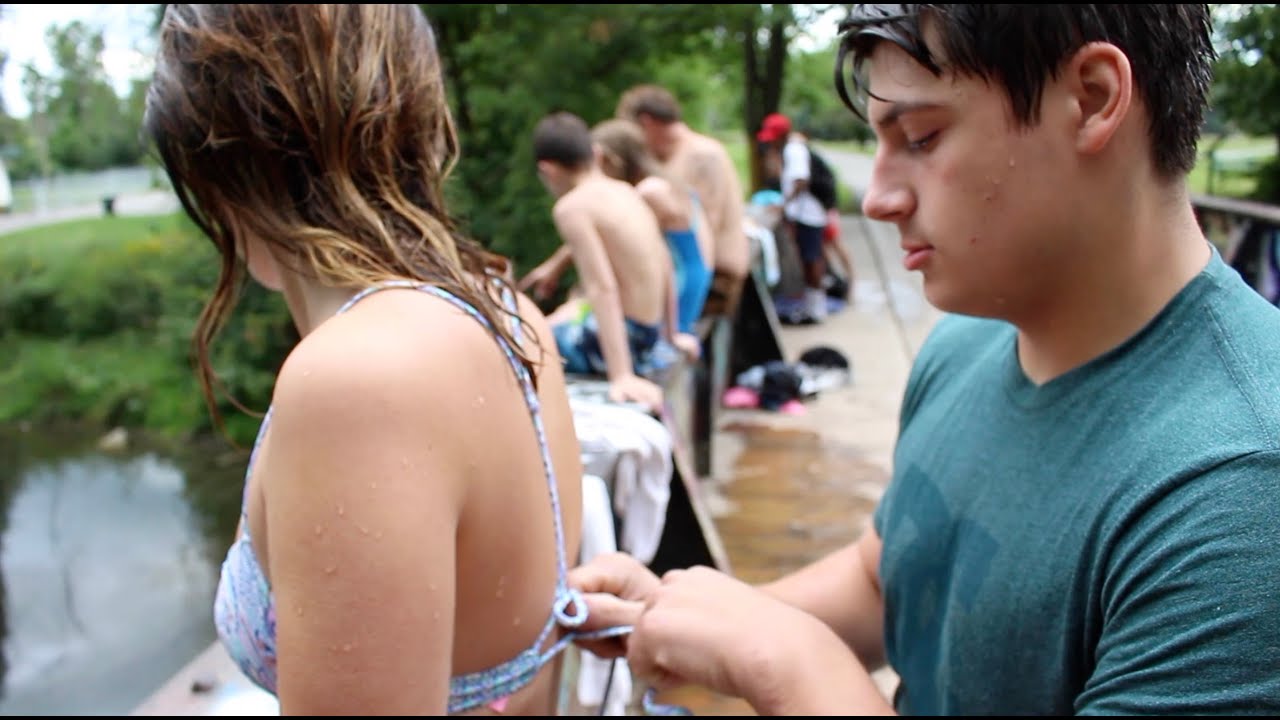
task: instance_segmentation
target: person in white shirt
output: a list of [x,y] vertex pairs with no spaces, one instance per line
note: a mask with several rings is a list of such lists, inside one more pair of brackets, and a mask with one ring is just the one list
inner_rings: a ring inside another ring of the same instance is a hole
[[820,323],[827,315],[826,293],[823,286],[825,272],[824,231],[828,221],[827,213],[819,200],[809,191],[810,169],[810,153],[803,135],[792,132],[790,119],[779,113],[771,113],[764,118],[756,139],[781,151],[781,191],[784,197],[783,213],[785,230],[796,242],[804,271],[807,320]]

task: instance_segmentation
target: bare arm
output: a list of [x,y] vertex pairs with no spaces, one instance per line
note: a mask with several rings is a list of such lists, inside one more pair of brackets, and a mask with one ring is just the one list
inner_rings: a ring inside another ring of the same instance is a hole
[[544,298],[550,295],[555,289],[564,273],[568,270],[573,261],[571,250],[568,246],[562,244],[555,252],[531,271],[520,281],[518,288],[522,292],[530,289],[535,298]]
[[[675,196],[675,188],[667,181],[654,175],[640,182],[636,187],[639,193],[655,216],[664,230],[670,227],[686,226],[692,221],[683,210]],[[679,324],[677,289],[675,285],[675,275],[674,262],[668,251],[665,263],[666,297],[665,329],[664,336],[669,341],[674,343]],[[693,210],[690,202],[688,210]]]
[[573,261],[571,249],[562,244],[542,265],[547,267],[557,278],[567,271]]
[[[293,354],[278,380],[265,472],[268,566],[276,602],[280,709],[287,714],[442,714],[446,709],[451,671],[455,593],[455,534],[466,481],[458,427],[446,386],[458,372],[456,353],[436,353],[370,334],[345,334],[336,342],[333,335],[319,337]],[[360,373],[349,370],[357,362],[365,366]]]
[[673,264],[668,253],[666,264],[665,280],[667,300],[664,324],[665,332],[665,338],[670,342],[674,342],[676,334],[680,332],[679,325],[679,314],[677,292],[675,285],[675,274]]
[[656,176],[649,176],[636,185],[637,190],[657,219],[662,230],[685,227],[691,223],[689,212],[684,209],[692,204],[687,201],[682,204],[675,194],[677,189],[664,179]]
[[617,282],[602,239],[585,209],[562,204],[555,207],[554,218],[557,229],[571,252],[585,293],[596,317],[602,354],[605,361],[609,381],[614,382],[634,376],[634,365],[630,353],[625,326],[625,321]]
[[878,572],[882,543],[874,528],[868,527],[858,541],[760,589],[786,603],[816,617],[829,627],[851,648],[868,671],[874,671],[884,664],[883,623],[884,607]]

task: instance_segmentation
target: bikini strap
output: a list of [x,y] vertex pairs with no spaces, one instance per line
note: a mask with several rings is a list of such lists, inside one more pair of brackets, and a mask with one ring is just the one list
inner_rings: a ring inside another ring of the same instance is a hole
[[248,536],[247,505],[251,473],[272,414],[272,409],[270,405],[261,422],[254,441],[246,467],[243,481],[242,498],[240,517],[240,536]]

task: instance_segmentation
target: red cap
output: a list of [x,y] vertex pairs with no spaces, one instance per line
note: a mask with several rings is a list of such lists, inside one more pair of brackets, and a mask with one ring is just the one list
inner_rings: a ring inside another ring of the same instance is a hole
[[791,130],[791,124],[788,118],[784,115],[780,113],[772,113],[764,117],[760,131],[756,135],[757,139],[762,142],[771,143],[789,134]]

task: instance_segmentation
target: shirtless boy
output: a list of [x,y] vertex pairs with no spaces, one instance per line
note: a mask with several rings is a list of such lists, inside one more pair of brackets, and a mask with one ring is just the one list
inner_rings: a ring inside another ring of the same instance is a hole
[[657,85],[644,84],[632,87],[621,96],[615,111],[616,116],[640,124],[650,150],[669,172],[695,189],[705,209],[715,237],[714,272],[711,292],[704,307],[704,314],[733,314],[750,265],[750,250],[744,227],[744,195],[736,169],[723,144],[714,138],[695,131],[683,121],[679,104],[669,91]]
[[672,344],[675,317],[672,261],[656,217],[632,184],[605,176],[597,164],[589,128],[580,117],[563,111],[545,116],[535,128],[533,145],[539,177],[556,199],[552,217],[577,269],[584,298],[570,301],[549,316],[567,373],[602,374],[608,378],[610,399],[616,402],[636,401],[656,410],[662,405],[662,390],[644,376],[662,370],[678,356]]

